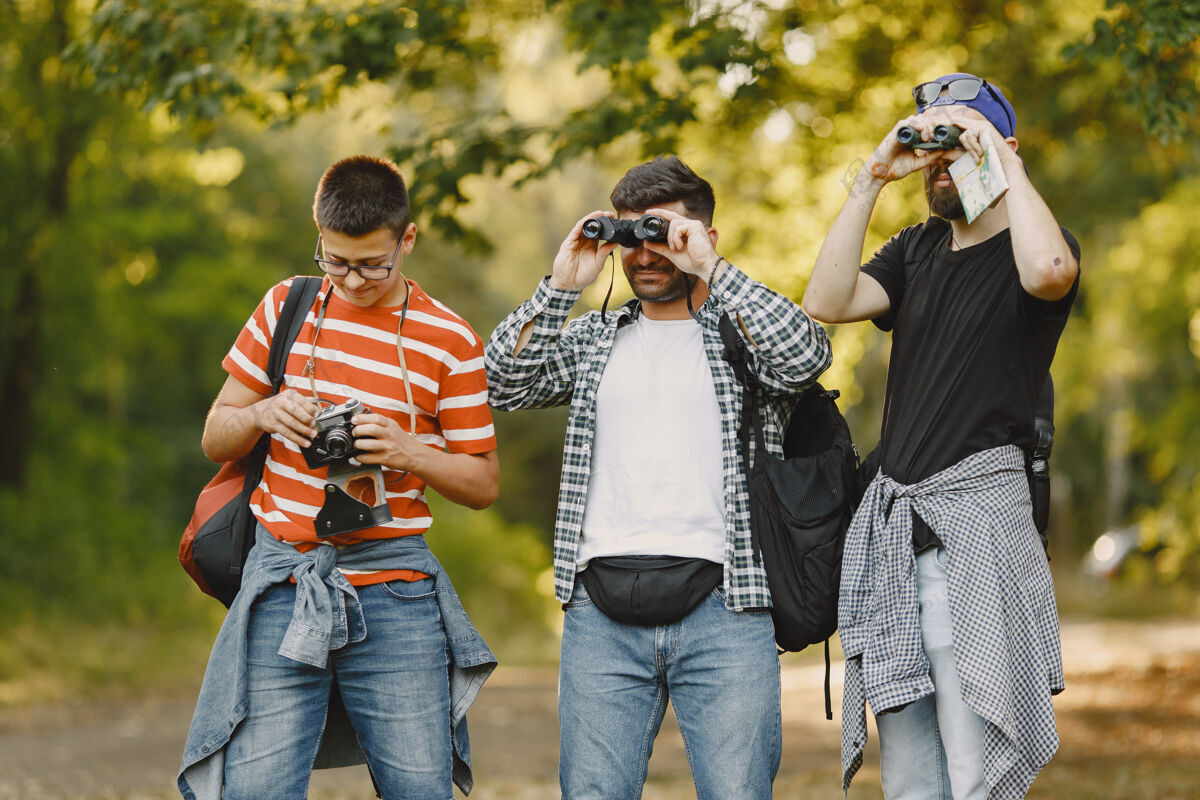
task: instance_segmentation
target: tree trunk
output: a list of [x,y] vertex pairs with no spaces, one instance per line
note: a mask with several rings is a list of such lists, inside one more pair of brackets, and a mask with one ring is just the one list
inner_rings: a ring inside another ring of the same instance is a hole
[[3,454],[0,458],[0,488],[20,488],[23,483],[33,432],[33,400],[36,381],[37,347],[40,336],[40,292],[34,270],[23,266],[19,280],[17,298],[11,313],[13,320],[13,334],[0,383],[4,388],[0,401],[0,420],[5,429]]
[[49,237],[44,236],[45,228],[58,226],[66,217],[69,209],[70,169],[91,124],[78,113],[70,76],[60,71],[45,79],[41,66],[46,59],[57,59],[70,40],[67,0],[55,0],[42,26],[41,35],[30,36],[24,64],[34,90],[33,109],[47,126],[41,140],[29,142],[28,165],[47,164],[36,151],[50,141],[48,167],[27,190],[35,190],[40,197],[28,201],[35,206],[40,199],[45,211],[44,217],[13,236],[19,244],[13,248],[18,273],[10,278],[16,286],[16,299],[8,312],[12,334],[0,363],[0,424],[4,429],[3,452],[0,456],[0,488],[22,488],[35,434],[35,402],[38,379],[39,351],[43,328],[41,277],[45,275]]

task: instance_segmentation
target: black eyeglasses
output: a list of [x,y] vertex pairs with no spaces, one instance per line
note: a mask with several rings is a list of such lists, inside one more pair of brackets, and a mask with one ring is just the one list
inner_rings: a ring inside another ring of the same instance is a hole
[[345,276],[351,271],[356,271],[361,278],[372,280],[380,280],[388,277],[395,264],[402,240],[398,240],[395,248],[387,265],[351,265],[343,262],[326,260],[320,257],[322,253],[322,238],[319,234],[313,258],[320,270],[332,276]]
[[917,85],[912,91],[918,109],[922,110],[934,102],[938,97],[943,89],[948,90],[950,98],[956,101],[963,102],[974,100],[978,95],[979,91],[985,87],[1000,106],[1004,109],[1005,115],[1011,125],[1016,125],[1005,104],[986,80],[975,77],[962,77],[941,81],[931,81]]

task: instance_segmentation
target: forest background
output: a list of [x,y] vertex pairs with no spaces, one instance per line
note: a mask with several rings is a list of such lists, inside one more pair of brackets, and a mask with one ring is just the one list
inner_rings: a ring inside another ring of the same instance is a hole
[[[198,448],[205,413],[225,377],[219,362],[267,287],[289,275],[313,272],[311,198],[319,174],[335,159],[360,152],[391,155],[409,176],[420,237],[406,273],[469,320],[482,337],[532,291],[574,221],[607,205],[608,190],[627,168],[659,153],[675,152],[715,185],[722,255],[797,300],[856,169],[898,118],[910,113],[913,84],[957,69],[983,75],[1003,89],[1016,106],[1021,155],[1051,210],[1082,242],[1083,286],[1054,363],[1057,397],[1050,552],[1064,614],[1200,616],[1200,264],[1200,139],[1197,135],[1199,2],[861,2],[427,0],[411,3],[299,0],[0,0],[0,249],[6,260],[0,297],[0,704],[194,682],[224,609],[192,587],[174,556],[197,492],[215,470]],[[551,593],[550,545],[565,416],[560,410],[495,415],[503,470],[500,500],[480,513],[436,501],[431,541],[484,634],[507,663],[554,660],[559,612]],[[832,328],[836,361],[822,382],[837,389],[862,453],[877,441],[889,340],[868,324]],[[918,177],[887,188],[872,219],[866,251],[928,214]],[[1139,548],[1115,581],[1085,581],[1079,565],[1100,534],[1131,530]],[[602,286],[586,293],[579,310],[600,305]]]

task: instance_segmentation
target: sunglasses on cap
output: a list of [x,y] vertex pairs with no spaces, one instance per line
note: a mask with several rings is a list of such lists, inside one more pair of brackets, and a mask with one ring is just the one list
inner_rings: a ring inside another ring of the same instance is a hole
[[985,86],[989,93],[1002,108],[1010,124],[1014,123],[1005,104],[986,80],[976,77],[960,77],[941,81],[931,81],[920,84],[913,88],[912,93],[918,108],[922,110],[934,102],[939,96],[943,89],[947,90],[951,99],[958,102],[968,102],[974,100]]
[[986,80],[974,77],[963,77],[940,81],[930,81],[917,85],[912,91],[917,106],[927,106],[935,101],[943,89],[948,89],[950,97],[954,100],[963,102],[975,99],[982,87],[988,86]]

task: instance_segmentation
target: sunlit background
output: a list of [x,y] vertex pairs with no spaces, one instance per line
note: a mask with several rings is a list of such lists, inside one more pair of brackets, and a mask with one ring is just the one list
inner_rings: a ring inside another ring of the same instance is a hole
[[[1049,207],[1082,242],[1082,288],[1053,367],[1057,393],[1050,547],[1062,614],[1078,618],[1200,618],[1200,214],[1196,3],[1153,2],[859,2],[431,0],[416,3],[298,0],[0,0],[0,250],[6,257],[0,292],[0,609],[0,709],[112,692],[181,691],[194,687],[223,608],[193,588],[174,558],[196,494],[215,469],[198,448],[204,416],[224,377],[219,361],[266,289],[285,276],[312,271],[311,193],[331,161],[360,152],[393,156],[409,176],[419,237],[406,274],[467,318],[481,336],[531,293],[573,222],[608,206],[608,192],[625,169],[661,152],[675,152],[715,186],[720,253],[752,275],[799,300],[821,243],[862,161],[910,105],[915,82],[962,69],[1001,86],[1016,108],[1020,153]],[[560,612],[551,595],[550,546],[565,416],[561,410],[496,415],[502,470],[500,501],[479,513],[435,501],[431,546],[449,569],[471,615],[506,664],[554,664]],[[832,329],[836,360],[821,382],[837,388],[861,453],[877,442],[890,339],[867,323]],[[866,250],[928,214],[918,177],[887,187],[872,218]],[[609,284],[606,271],[577,309],[598,307]],[[615,298],[630,296],[617,268]]]

